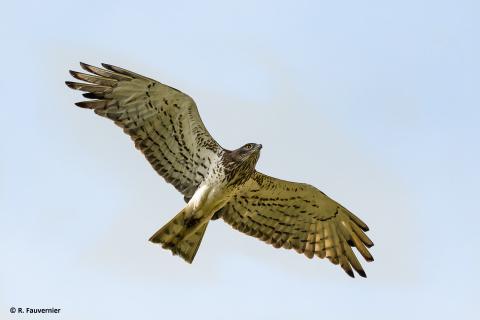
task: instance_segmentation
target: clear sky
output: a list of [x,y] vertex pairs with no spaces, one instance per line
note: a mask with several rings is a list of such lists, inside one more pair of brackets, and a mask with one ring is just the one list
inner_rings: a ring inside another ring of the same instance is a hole
[[[479,198],[480,78],[480,10],[479,1],[400,1],[262,1],[215,2],[145,1],[39,1],[3,3],[0,13],[2,118],[0,148],[0,319],[31,319],[9,313],[10,307],[62,308],[61,313],[44,319],[328,319],[453,319],[471,319],[478,315],[479,226]],[[235,148],[249,141],[264,144],[257,169],[276,177],[313,184],[356,213],[370,225],[375,263],[364,263],[368,278],[350,279],[340,268],[320,259],[310,260],[292,251],[276,249],[236,231],[221,221],[211,223],[193,265],[189,265],[146,240],[185,205],[181,196],[152,170],[127,136],[107,120],[72,105],[82,97],[64,85],[69,69],[79,69],[78,62],[115,64],[149,76],[187,92],[195,99],[208,130],[225,148]]]

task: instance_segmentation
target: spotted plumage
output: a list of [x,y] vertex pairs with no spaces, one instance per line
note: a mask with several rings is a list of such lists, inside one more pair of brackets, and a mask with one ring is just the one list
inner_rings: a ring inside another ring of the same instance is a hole
[[209,222],[221,218],[235,229],[256,237],[276,247],[292,248],[310,258],[316,256],[329,259],[333,264],[339,264],[350,276],[354,276],[353,270],[365,278],[365,273],[353,251],[352,246],[368,261],[374,261],[368,249],[374,244],[366,235],[367,225],[351,212],[311,185],[286,181],[267,176],[255,170],[262,146],[254,143],[249,143],[235,150],[225,150],[210,135],[202,122],[195,103],[192,98],[178,90],[146,77],[118,67],[106,64],[101,68],[81,63],[81,67],[90,73],[69,72],[84,83],[66,81],[68,87],[86,92],[84,96],[90,100],[75,103],[80,107],[94,110],[96,114],[111,120],[128,134],[158,174],[182,193],[187,204],[173,219],[154,234],[150,239],[153,243],[158,243],[192,263]]

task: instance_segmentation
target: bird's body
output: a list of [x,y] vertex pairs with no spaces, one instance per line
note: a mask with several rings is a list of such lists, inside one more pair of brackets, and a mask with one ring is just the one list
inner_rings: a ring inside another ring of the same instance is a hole
[[156,171],[184,195],[186,205],[173,219],[154,234],[150,239],[184,258],[187,262],[192,262],[197,252],[209,221],[221,218],[234,228],[265,241],[276,247],[292,248],[310,258],[316,255],[321,258],[326,257],[335,264],[339,264],[353,278],[352,266],[362,277],[366,275],[351,248],[355,247],[367,261],[374,261],[368,250],[374,243],[363,233],[369,229],[366,224],[348,210],[311,185],[286,181],[267,176],[255,170],[262,146],[252,142],[234,150],[224,149],[211,137],[200,118],[194,101],[184,93],[151,79],[121,68],[105,64],[103,69],[81,63],[82,68],[92,73],[88,74],[71,71],[72,76],[88,83],[66,82],[69,87],[87,92],[84,96],[93,100],[76,103],[79,107],[93,109],[98,115],[111,119],[128,134]]
[[155,243],[161,243],[164,247],[172,250],[175,254],[179,254],[188,262],[192,262],[209,221],[213,218],[216,213],[219,213],[232,198],[236,194],[241,190],[245,182],[248,181],[255,171],[255,165],[258,159],[259,153],[262,146],[255,144],[249,144],[235,151],[222,150],[219,157],[216,161],[221,161],[222,164],[216,163],[212,163],[203,182],[199,186],[185,207],[172,220],[153,235],[149,240]]

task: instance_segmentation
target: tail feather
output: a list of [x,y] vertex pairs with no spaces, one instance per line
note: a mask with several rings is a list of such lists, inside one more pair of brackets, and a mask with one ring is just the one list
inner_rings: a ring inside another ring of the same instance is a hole
[[185,217],[185,212],[183,209],[182,211],[155,233],[149,240],[150,242],[161,244],[163,248],[171,250],[174,255],[180,255],[187,263],[192,263],[200,245],[206,229],[208,225],[208,221],[202,224],[201,220],[190,220]]
[[183,259],[189,263],[192,263],[200,245],[204,235],[206,229],[208,225],[208,222],[203,225],[195,232],[189,236],[183,239],[179,242],[177,244],[172,251],[175,250],[176,254],[180,255]]

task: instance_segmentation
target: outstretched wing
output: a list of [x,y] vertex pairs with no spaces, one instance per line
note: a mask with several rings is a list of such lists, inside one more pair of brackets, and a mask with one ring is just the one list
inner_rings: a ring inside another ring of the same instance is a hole
[[369,231],[367,225],[352,213],[317,189],[310,185],[285,181],[256,172],[220,212],[221,217],[235,229],[256,237],[271,244],[275,247],[294,248],[297,252],[302,253],[311,258],[315,255],[321,258],[327,257],[333,264],[339,264],[353,278],[352,266],[361,276],[366,277],[364,270],[355,255],[351,247],[355,247],[368,262],[374,260],[367,248],[373,246],[373,242],[365,235],[364,231]]
[[175,89],[143,76],[121,68],[106,64],[102,64],[105,69],[99,68],[81,63],[81,67],[91,74],[70,71],[72,76],[87,83],[65,82],[71,88],[87,92],[84,96],[93,100],[76,103],[77,106],[94,110],[96,114],[111,119],[129,135],[156,171],[184,195],[186,199],[190,198],[202,180],[206,177],[210,164],[216,161],[222,149],[219,145],[210,135],[202,122],[194,101],[187,95]]

